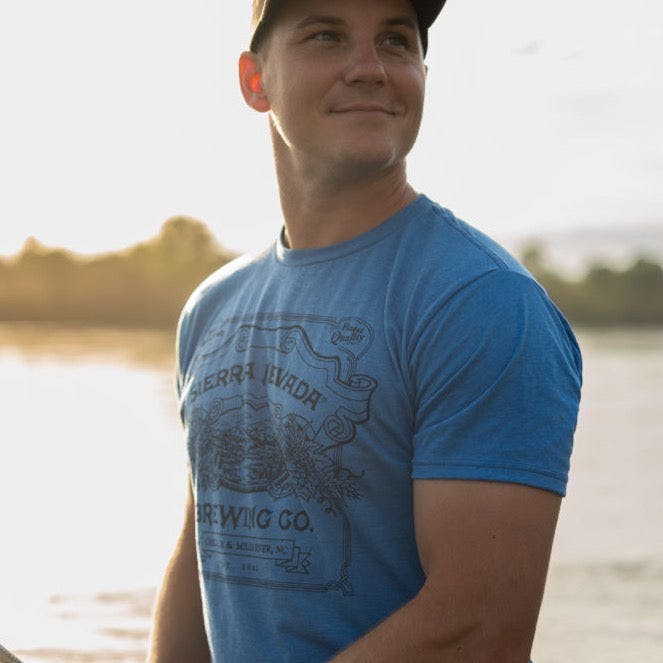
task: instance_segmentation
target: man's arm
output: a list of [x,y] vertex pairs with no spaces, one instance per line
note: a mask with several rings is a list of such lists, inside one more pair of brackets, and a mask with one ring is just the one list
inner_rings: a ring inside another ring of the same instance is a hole
[[204,625],[198,575],[195,539],[195,519],[194,504],[190,482],[183,527],[175,549],[170,559],[156,602],[150,649],[148,659],[149,663],[180,663],[184,661],[192,663],[209,663],[210,657]]
[[410,661],[492,663],[528,663],[545,582],[550,554],[561,498],[553,493],[516,484],[470,481],[414,480],[414,514],[418,550],[426,578],[425,584],[416,597],[335,658],[335,663]]

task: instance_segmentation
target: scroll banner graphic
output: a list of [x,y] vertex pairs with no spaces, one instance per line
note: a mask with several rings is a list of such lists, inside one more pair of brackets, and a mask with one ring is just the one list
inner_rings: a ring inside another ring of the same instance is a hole
[[345,381],[341,375],[343,364],[339,356],[324,356],[314,350],[306,333],[300,325],[283,327],[279,326],[275,327],[248,326],[242,327],[235,339],[240,348],[261,349],[272,349],[285,356],[292,355],[293,362],[303,374],[301,378],[310,380],[310,387],[318,390],[325,397],[317,403],[314,411],[309,413],[307,417],[317,430],[324,429],[333,442],[340,443],[349,441],[354,437],[356,425],[369,419],[369,405],[371,396],[376,387],[376,382],[370,377],[358,374],[347,375]]
[[[332,445],[350,442],[355,437],[356,425],[368,421],[370,399],[377,385],[373,378],[354,372],[356,361],[367,349],[364,342],[353,351],[346,345],[337,342],[341,322],[315,322],[326,331],[324,344],[316,339],[324,348],[325,353],[315,350],[302,324],[240,324],[232,331],[226,326],[210,331],[201,344],[202,350],[194,361],[196,372],[205,373],[199,364],[233,356],[234,362],[243,357],[270,356],[278,357],[274,364],[264,363],[252,364],[252,381],[269,388],[269,402],[282,405],[284,412],[293,411],[293,398],[309,406],[305,410],[307,419],[317,434],[323,430]],[[366,330],[363,335],[370,339],[372,335],[366,323],[353,319],[353,328]],[[250,384],[242,391],[255,402],[261,400]],[[344,326],[350,325],[345,319]]]

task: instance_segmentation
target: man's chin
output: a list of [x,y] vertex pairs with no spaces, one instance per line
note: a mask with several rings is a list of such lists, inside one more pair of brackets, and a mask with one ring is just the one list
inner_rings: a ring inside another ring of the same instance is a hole
[[339,155],[333,168],[339,179],[353,180],[370,178],[379,175],[400,165],[405,159],[389,150],[378,151],[374,150],[354,150],[350,153]]

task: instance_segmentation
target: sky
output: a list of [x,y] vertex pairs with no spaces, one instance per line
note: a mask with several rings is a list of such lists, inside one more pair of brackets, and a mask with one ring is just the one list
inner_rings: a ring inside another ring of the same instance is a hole
[[[258,249],[273,239],[282,223],[265,116],[246,108],[237,86],[237,58],[249,40],[249,0],[19,0],[0,4],[0,255],[15,254],[29,235],[45,243],[87,253],[118,249],[153,236],[167,218],[182,213],[205,221],[223,245],[239,251]],[[412,184],[496,239],[587,229],[663,225],[663,6],[660,0],[559,0],[553,3],[530,0],[449,0],[430,34],[426,109],[419,139],[407,163]]]

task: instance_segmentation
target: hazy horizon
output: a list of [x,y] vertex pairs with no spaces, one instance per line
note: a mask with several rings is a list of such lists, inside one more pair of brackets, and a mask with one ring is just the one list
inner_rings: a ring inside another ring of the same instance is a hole
[[[501,242],[513,255],[520,256],[524,250],[534,245],[542,249],[545,262],[554,269],[569,277],[581,277],[588,267],[597,262],[619,268],[627,268],[637,258],[644,257],[663,264],[663,224],[645,223],[635,225],[619,224],[603,227],[590,225],[577,228],[552,229],[547,232],[530,232],[494,234],[494,238]],[[30,236],[11,254],[0,254],[0,260],[11,260],[18,257],[26,245],[36,240],[46,251],[63,250],[77,259],[87,260],[128,250],[140,243],[154,241],[159,231],[158,227],[152,235],[138,238],[134,241],[117,247],[100,248],[93,251],[81,251],[65,245],[46,244],[40,237]],[[208,228],[222,248],[238,254],[243,253],[231,246],[207,223]],[[275,240],[275,236],[266,239],[264,246]]]

